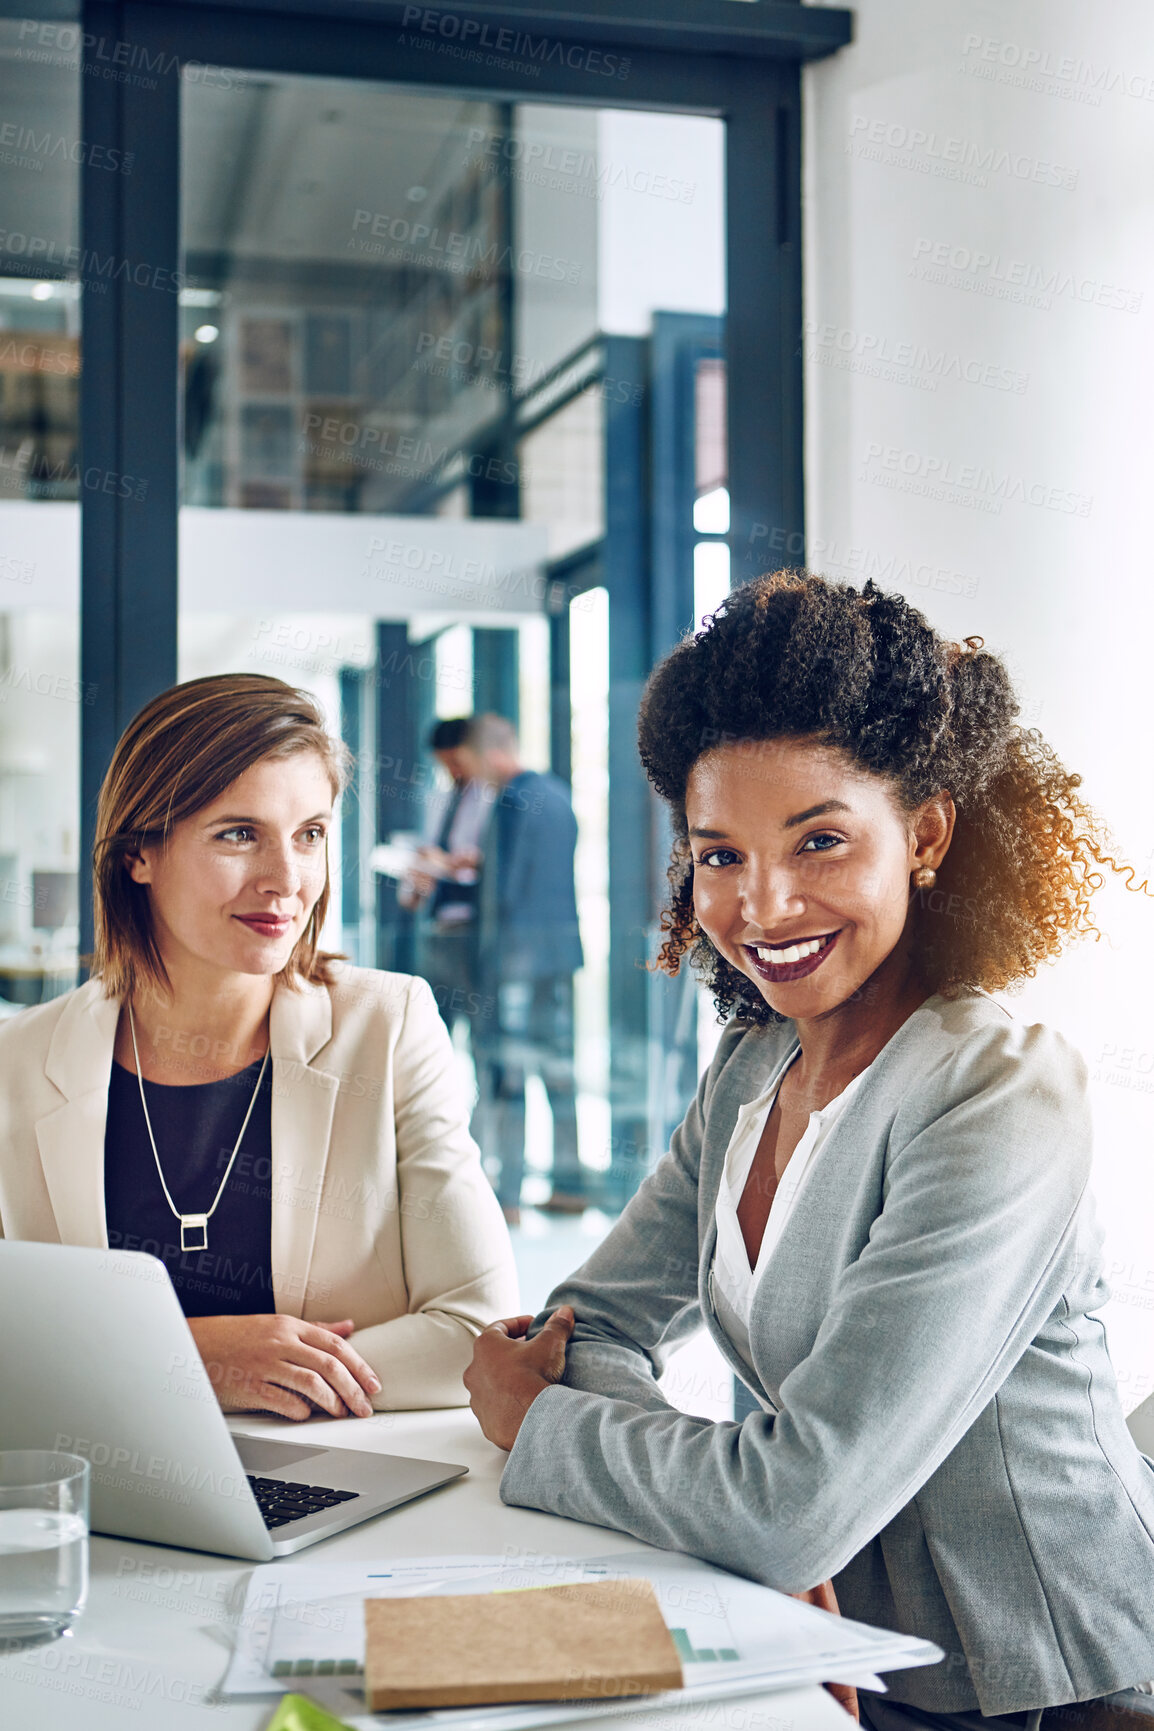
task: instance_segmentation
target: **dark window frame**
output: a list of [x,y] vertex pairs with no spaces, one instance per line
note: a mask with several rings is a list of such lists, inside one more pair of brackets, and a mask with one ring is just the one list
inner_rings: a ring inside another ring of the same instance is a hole
[[[755,522],[782,532],[786,546],[803,533],[803,458],[800,67],[803,61],[831,53],[851,39],[850,12],[777,0],[739,6],[728,0],[472,0],[461,19],[543,33],[566,48],[534,76],[413,48],[401,40],[406,8],[393,0],[169,0],[87,0],[83,8],[82,133],[137,152],[131,177],[81,169],[82,319],[81,439],[84,464],[111,478],[108,487],[85,490],[81,545],[81,677],[95,700],[81,711],[81,946],[91,948],[91,856],[97,793],[116,740],[140,705],[176,679],[178,592],[178,324],[181,65],[381,80],[438,93],[448,87],[503,98],[717,115],[726,122],[728,424],[733,566],[737,575]],[[633,701],[644,673],[651,626],[646,548],[631,551],[629,580],[615,583],[621,667],[611,759],[632,760]],[[608,48],[630,60],[625,78],[591,73],[588,52]],[[640,883],[620,912],[627,926],[642,915]]]

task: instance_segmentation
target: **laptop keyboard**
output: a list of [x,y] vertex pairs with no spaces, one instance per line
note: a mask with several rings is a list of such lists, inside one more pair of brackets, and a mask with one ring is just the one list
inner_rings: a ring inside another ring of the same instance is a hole
[[355,1498],[360,1493],[259,1477],[246,1475],[267,1528],[275,1528]]

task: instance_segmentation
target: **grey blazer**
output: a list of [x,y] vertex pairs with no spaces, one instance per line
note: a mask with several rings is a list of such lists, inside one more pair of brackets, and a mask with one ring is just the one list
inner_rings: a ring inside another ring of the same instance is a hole
[[[750,1331],[755,1379],[721,1332],[709,1295],[716,1193],[739,1105],[756,1097],[798,1042],[792,1022],[761,1029],[731,1023],[669,1150],[594,1254],[548,1301],[573,1305],[578,1320],[564,1381],[534,1401],[502,1475],[502,1499],[616,1529],[703,1558],[784,1591],[803,1591],[831,1575],[845,1615],[928,1638],[944,1648],[944,1662],[886,1678],[892,1698],[927,1710],[1000,1714],[1092,1698],[1154,1678],[1154,1464],[1138,1451],[1125,1426],[1098,1309],[1108,1296],[1087,1185],[1092,1140],[1082,1058],[1056,1031],[1019,1022],[986,993],[928,999],[885,1045],[812,1165],[754,1296]],[[671,1409],[655,1384],[668,1352],[703,1322],[732,1367],[770,1406],[739,1423],[703,1421]]]

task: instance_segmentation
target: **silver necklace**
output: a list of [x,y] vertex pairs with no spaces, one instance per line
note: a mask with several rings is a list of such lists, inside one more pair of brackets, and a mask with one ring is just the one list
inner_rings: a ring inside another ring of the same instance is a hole
[[[204,1213],[181,1213],[174,1203],[162,1170],[148,1111],[141,1072],[132,1007],[129,1001],[128,1012],[137,1078],[145,1121],[159,1179],[170,1210],[180,1223],[182,1252],[207,1250],[207,1223],[215,1212],[225,1189],[262,1084],[269,1057],[269,1048],[266,1049],[254,1090],[227,1167],[210,1208]],[[199,1242],[190,1242],[189,1233],[200,1233]]]

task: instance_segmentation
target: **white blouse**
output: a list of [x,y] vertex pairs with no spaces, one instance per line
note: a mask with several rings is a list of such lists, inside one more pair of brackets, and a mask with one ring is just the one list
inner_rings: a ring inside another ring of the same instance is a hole
[[767,1263],[784,1230],[807,1175],[835,1123],[870,1066],[866,1067],[828,1105],[810,1114],[808,1125],[789,1161],[774,1193],[755,1267],[751,1267],[736,1213],[753,1160],[784,1074],[801,1050],[797,1045],[789,1052],[762,1095],[741,1106],[729,1144],[715,1211],[717,1237],[710,1279],[711,1298],[720,1325],[739,1355],[753,1371],[748,1320],[753,1298]]

